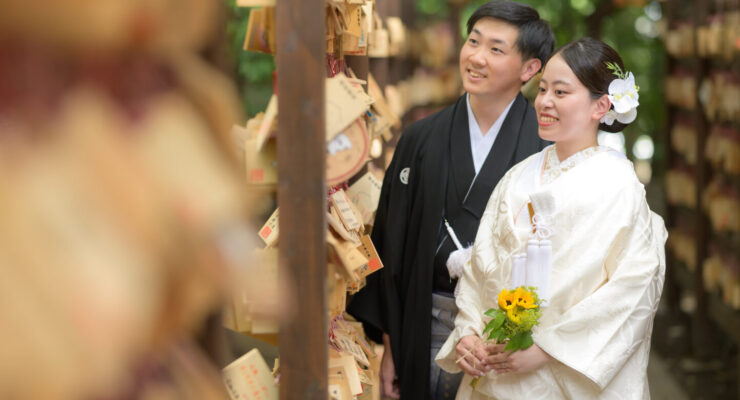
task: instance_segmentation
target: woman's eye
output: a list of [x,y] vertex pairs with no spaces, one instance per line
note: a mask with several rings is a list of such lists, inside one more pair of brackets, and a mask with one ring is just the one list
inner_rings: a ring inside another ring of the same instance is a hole
[[559,96],[562,95],[566,94],[568,93],[562,90],[555,90],[555,94]]
[[545,88],[541,87],[539,87],[538,90],[540,93],[544,93],[546,90]]
[[493,52],[498,53],[502,53],[502,50],[499,48],[495,47],[491,49]]
[[470,38],[469,37],[469,42],[472,44],[476,44],[478,43],[476,39]]

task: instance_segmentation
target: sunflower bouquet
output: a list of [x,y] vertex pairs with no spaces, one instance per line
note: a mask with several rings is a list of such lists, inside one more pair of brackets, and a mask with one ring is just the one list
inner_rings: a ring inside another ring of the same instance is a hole
[[[506,343],[505,350],[515,351],[528,348],[534,343],[532,337],[532,328],[538,324],[541,313],[540,305],[542,301],[537,295],[535,287],[528,287],[522,286],[512,290],[503,289],[498,296],[498,308],[492,308],[483,313],[492,319],[486,324],[483,334],[489,340],[499,343]],[[471,382],[471,386],[475,387],[480,379],[475,377]]]

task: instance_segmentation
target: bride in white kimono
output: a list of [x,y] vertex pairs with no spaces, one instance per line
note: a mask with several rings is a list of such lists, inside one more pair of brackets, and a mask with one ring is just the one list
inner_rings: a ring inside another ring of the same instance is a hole
[[[470,260],[463,269],[456,302],[459,309],[454,330],[435,359],[448,372],[467,372],[456,397],[460,399],[649,399],[647,368],[653,320],[661,294],[665,273],[664,246],[667,235],[662,219],[648,209],[644,190],[631,164],[621,153],[597,145],[597,129],[619,132],[636,116],[637,90],[631,73],[625,75],[622,60],[610,46],[589,37],[570,43],[557,52],[545,66],[535,104],[542,138],[556,142],[512,168],[495,188],[481,221]],[[534,346],[515,352],[503,351],[504,344],[493,344],[482,339],[487,309],[496,307],[499,292],[524,284],[538,287],[538,294],[546,299],[539,324],[533,328]],[[481,378],[474,389],[469,383],[474,377]]]

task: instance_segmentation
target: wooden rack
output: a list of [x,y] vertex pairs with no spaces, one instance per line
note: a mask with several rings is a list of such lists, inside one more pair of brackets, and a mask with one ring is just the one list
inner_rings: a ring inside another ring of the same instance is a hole
[[[716,293],[707,292],[704,277],[704,264],[708,257],[710,246],[718,246],[740,258],[740,249],[734,239],[713,230],[705,210],[706,204],[704,195],[713,177],[724,173],[711,167],[706,155],[707,139],[714,123],[709,120],[702,104],[700,86],[716,67],[732,72],[736,78],[740,72],[740,60],[737,51],[732,59],[719,61],[714,57],[701,56],[696,51],[699,47],[698,28],[707,26],[709,17],[740,9],[740,1],[708,0],[691,1],[681,0],[669,0],[664,2],[664,11],[668,19],[669,29],[679,29],[681,24],[691,25],[693,30],[693,51],[683,56],[669,55],[667,75],[670,76],[680,70],[691,73],[690,77],[696,89],[693,94],[695,107],[685,107],[667,104],[668,122],[664,142],[667,148],[666,166],[670,169],[678,163],[691,170],[695,187],[695,206],[690,209],[673,204],[668,207],[667,221],[669,228],[675,228],[679,220],[692,222],[688,233],[692,235],[696,245],[696,251],[693,258],[694,272],[688,269],[686,263],[678,261],[675,252],[668,251],[668,269],[664,299],[672,310],[678,312],[680,299],[684,293],[691,293],[695,301],[695,306],[690,315],[689,331],[690,335],[690,357],[701,362],[717,358],[721,351],[718,345],[720,337],[729,338],[734,344],[735,352],[740,344],[740,313],[722,301]],[[696,134],[694,153],[695,161],[692,166],[686,160],[686,154],[679,154],[673,149],[671,136],[679,115],[691,123]],[[740,184],[740,176],[731,176],[734,185]],[[737,120],[728,123],[737,130],[740,125]]]

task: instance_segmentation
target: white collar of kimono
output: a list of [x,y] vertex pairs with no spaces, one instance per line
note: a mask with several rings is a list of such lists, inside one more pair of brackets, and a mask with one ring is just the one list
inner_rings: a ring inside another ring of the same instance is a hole
[[528,164],[514,185],[514,190],[519,194],[514,202],[516,206],[514,214],[514,224],[519,227],[529,228],[529,218],[521,218],[527,214],[527,203],[532,202],[536,213],[542,213],[549,217],[549,212],[542,208],[548,209],[552,206],[547,204],[550,196],[548,185],[552,183],[562,175],[595,156],[600,155],[615,157],[625,159],[624,154],[609,147],[603,146],[593,146],[576,153],[561,162],[557,157],[555,144],[548,146],[539,153],[534,161]]
[[564,173],[568,171],[584,161],[599,153],[608,152],[612,155],[617,157],[624,158],[623,154],[609,147],[596,145],[587,148],[575,153],[562,161],[559,160],[556,151],[556,143],[545,150],[545,161],[541,184],[548,184],[552,182]]
[[505,119],[516,98],[511,101],[504,110],[485,135],[483,135],[474,114],[470,104],[470,94],[467,92],[466,101],[468,116],[470,139],[472,154],[476,175],[477,175],[489,153]]

